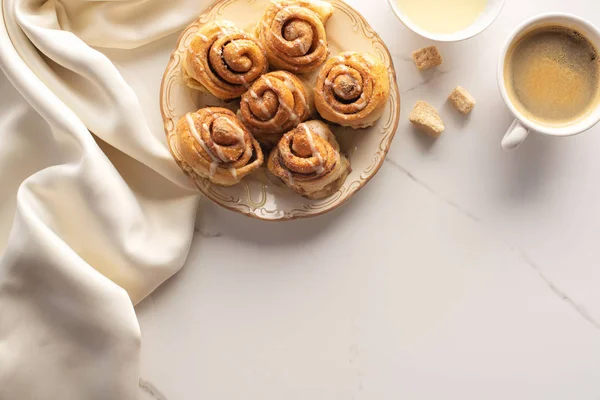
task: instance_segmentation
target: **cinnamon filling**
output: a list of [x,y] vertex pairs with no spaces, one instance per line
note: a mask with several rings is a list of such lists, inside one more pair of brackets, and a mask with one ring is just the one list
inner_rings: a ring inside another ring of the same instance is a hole
[[[223,48],[222,59],[227,67],[231,70],[235,72],[240,72],[244,73],[249,71],[252,68],[253,64],[252,60],[247,56],[247,51],[244,50],[244,48],[240,47],[240,44],[232,41],[226,44]],[[248,46],[247,42],[245,45]]]
[[362,93],[362,88],[354,78],[350,76],[346,75],[338,75],[333,82],[333,89],[336,96],[339,100],[347,104],[349,104],[355,101],[359,98]]
[[261,67],[261,49],[251,40],[246,39],[242,36],[237,38],[232,38],[228,40],[224,38],[219,39],[214,42],[208,51],[209,55],[208,66],[213,75],[223,83],[230,85],[244,86],[253,81],[260,76],[263,71]]
[[282,33],[282,37],[289,42],[293,42],[294,46],[290,51],[290,55],[295,56],[302,56],[311,52],[313,47],[315,34],[311,25],[309,22],[298,19],[293,19],[293,20],[286,22],[283,27]]
[[308,158],[312,156],[312,150],[310,144],[306,135],[301,135],[295,134],[291,141],[291,149],[293,154],[299,157]]
[[262,121],[267,121],[273,118],[276,114],[278,110],[279,106],[279,100],[277,95],[274,91],[270,90],[266,90],[263,94],[252,102],[248,103],[253,115]]
[[239,143],[239,137],[233,132],[231,127],[231,123],[223,117],[217,117],[213,122],[211,130],[212,130],[212,138],[214,142],[218,145],[223,146],[230,146]]

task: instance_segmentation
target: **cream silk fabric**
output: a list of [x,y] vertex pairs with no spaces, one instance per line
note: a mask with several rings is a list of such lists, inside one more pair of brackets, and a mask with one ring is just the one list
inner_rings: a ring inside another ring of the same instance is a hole
[[[180,30],[208,5],[209,0],[120,0],[104,1],[82,0],[2,0],[3,27],[0,31],[0,65],[6,77],[0,79],[0,324],[0,400],[54,399],[59,400],[101,399],[105,400],[138,399],[140,332],[133,306],[181,268],[189,251],[199,197],[167,151],[160,119],[146,116],[159,114],[157,91],[136,93],[107,56],[111,49],[134,49]],[[151,86],[156,89],[161,76],[157,73]]]

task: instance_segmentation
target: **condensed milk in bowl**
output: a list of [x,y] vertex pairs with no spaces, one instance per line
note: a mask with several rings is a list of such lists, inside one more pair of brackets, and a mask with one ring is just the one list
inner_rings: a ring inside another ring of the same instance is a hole
[[498,16],[506,0],[387,0],[400,21],[410,29],[420,35],[435,41],[446,42],[460,41],[475,36],[487,28]]

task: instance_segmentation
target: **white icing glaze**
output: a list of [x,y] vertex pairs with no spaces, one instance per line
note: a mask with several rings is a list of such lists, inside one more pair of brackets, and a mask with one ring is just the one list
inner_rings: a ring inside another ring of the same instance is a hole
[[302,89],[297,87],[296,86],[292,80],[286,77],[284,77],[284,84],[285,82],[287,88],[293,93],[297,93],[298,96],[302,104],[304,109],[308,108],[308,105]]
[[198,32],[197,35],[203,42],[208,43],[209,41],[208,37]]
[[230,44],[238,51],[240,51],[240,47],[239,42],[238,44],[236,40],[231,40],[231,41],[227,43]]
[[288,180],[289,185],[294,185],[294,179],[292,174],[289,170],[285,170],[287,174]]
[[[238,33],[238,31],[232,26],[228,24],[223,25],[217,22],[217,26],[219,27],[219,37],[224,36],[228,36],[226,35]],[[229,40],[231,41],[227,43],[232,43],[234,46],[239,47],[235,41],[236,40]],[[221,53],[222,53],[222,49],[219,49]]]
[[359,99],[353,104],[358,107],[358,110],[363,110],[367,105],[367,101],[364,93],[362,93]]
[[273,90],[274,90],[274,86],[270,80],[270,79],[266,77],[264,78],[265,82],[270,89]]
[[299,43],[300,50],[302,54],[306,54],[307,51],[305,43],[299,38],[295,40],[295,42]]
[[223,152],[221,148],[222,147],[217,144],[215,144],[215,149],[220,160],[224,162],[226,158],[224,153]]
[[[289,114],[289,118],[293,121],[295,121],[299,119],[299,118],[295,113],[293,109],[292,109],[284,103],[280,101],[280,106]],[[270,89],[274,91],[274,86],[270,80],[268,80],[270,79],[265,77],[265,82]]]
[[286,86],[290,91],[295,92],[296,90],[296,86],[295,86],[293,81],[286,77],[284,77],[284,82]]
[[326,40],[320,39],[319,42],[321,45],[326,47],[327,45],[325,41]]
[[[248,81],[244,74],[238,74],[239,78],[242,83],[242,86],[246,87],[249,85],[248,82]],[[240,45],[236,40],[232,40],[227,44],[231,44],[239,53],[240,49]]]
[[330,139],[331,134],[326,124],[322,123],[320,123],[317,121],[310,121],[306,123],[304,123],[308,126],[312,133],[314,133],[326,140],[329,141]]
[[213,177],[220,162],[220,160],[216,157],[214,155],[206,145],[200,134],[198,132],[196,128],[192,116],[191,118],[191,113],[187,113],[185,117],[190,131],[192,135],[197,141],[201,146],[205,152],[209,155],[212,160],[209,171],[210,177]]
[[[225,122],[232,130],[236,135],[239,144],[244,144],[244,130],[237,125],[228,118],[224,117],[218,118]],[[227,162],[226,157],[222,151],[219,145],[215,144],[215,147],[220,159],[224,162]],[[205,123],[203,126],[207,126]]]
[[272,4],[279,10],[283,10],[284,9],[283,5],[282,5],[278,2],[274,0],[272,0]]
[[304,125],[302,125],[304,129],[313,155],[318,159],[319,163],[317,167],[317,173],[320,174],[324,171],[323,165],[323,159],[321,155],[316,147],[314,143],[314,139],[312,135],[312,133],[305,123]]
[[[269,113],[269,111],[262,101],[260,101],[259,104],[260,108],[264,115],[268,115]],[[252,89],[250,89],[249,93],[253,99],[258,100],[259,98],[258,94]]]
[[200,59],[198,55],[195,55],[196,65],[197,68],[201,71],[205,70],[204,69],[202,60]]
[[219,37],[223,35],[227,35],[231,33],[237,33],[238,29],[233,25],[225,21],[216,21],[215,24],[219,29]]
[[228,169],[230,170],[229,171],[234,179],[237,179],[237,172],[236,168],[232,167]]
[[209,176],[212,177],[214,176],[218,167],[218,163],[212,162],[214,163],[211,163],[209,171]]
[[235,133],[237,138],[238,138],[238,143],[244,143],[244,133],[243,129],[227,118],[223,118],[223,119],[232,129]]
[[227,32],[221,24],[221,23],[217,21],[215,24],[219,29],[219,33],[217,37],[221,37],[223,35],[227,34]]
[[298,117],[292,109],[284,103],[282,102],[280,102],[280,106],[289,114],[289,118],[293,121],[299,120],[298,119]]

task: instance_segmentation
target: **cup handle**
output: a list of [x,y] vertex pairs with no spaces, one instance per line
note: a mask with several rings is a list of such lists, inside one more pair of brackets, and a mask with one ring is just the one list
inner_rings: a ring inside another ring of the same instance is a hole
[[501,144],[502,148],[507,151],[515,149],[525,140],[529,133],[529,129],[522,125],[516,118],[503,138]]

